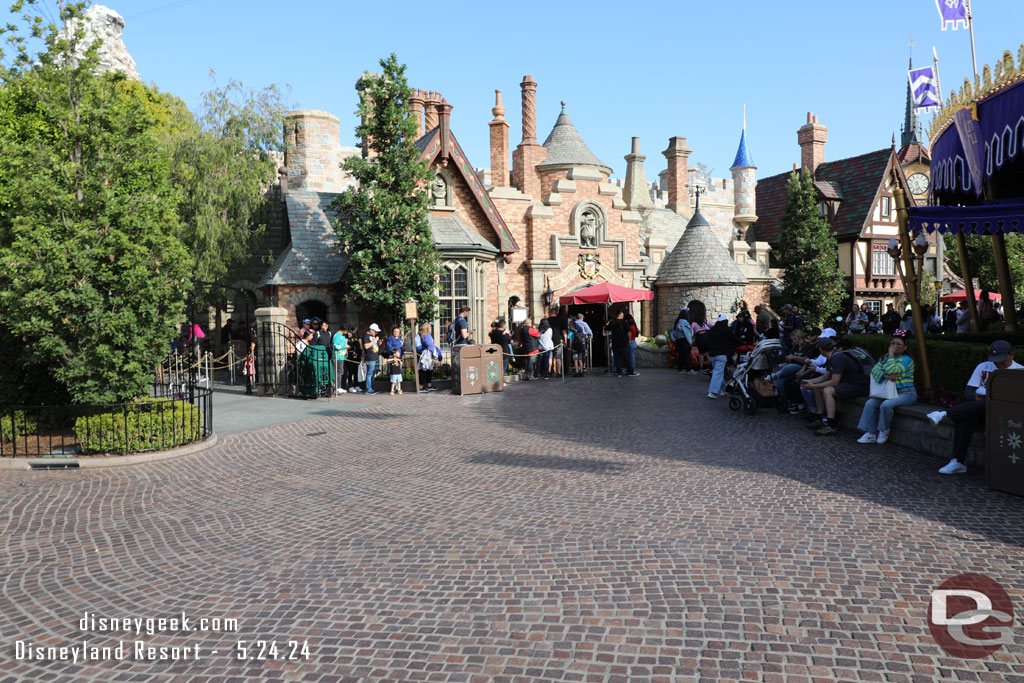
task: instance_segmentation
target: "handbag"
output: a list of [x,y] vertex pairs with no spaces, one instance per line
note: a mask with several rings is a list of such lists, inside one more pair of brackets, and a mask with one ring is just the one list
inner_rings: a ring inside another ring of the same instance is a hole
[[365,363],[360,363],[358,369],[357,374],[357,378],[359,382],[364,382],[366,379],[367,369]]
[[870,383],[869,397],[885,400],[896,398],[898,394],[896,383],[891,380],[884,380],[878,383],[873,377],[869,377]]
[[419,360],[419,366],[421,370],[429,371],[434,369],[435,362],[433,354],[429,348],[425,348],[421,354]]

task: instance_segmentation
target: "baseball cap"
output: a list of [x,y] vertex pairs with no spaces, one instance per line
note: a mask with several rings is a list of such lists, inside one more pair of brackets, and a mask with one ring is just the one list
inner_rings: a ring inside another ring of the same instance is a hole
[[822,351],[831,350],[835,348],[835,343],[832,338],[822,336],[817,343],[818,348]]
[[720,314],[717,319],[717,321],[728,321],[728,317],[724,314]]
[[834,339],[837,335],[836,330],[829,327],[822,330],[819,336],[822,338],[830,338]]
[[988,360],[992,362],[1003,362],[1013,350],[1012,346],[1008,341],[1002,340],[996,340],[990,347],[990,354]]
[[376,331],[378,332],[382,330],[381,329],[376,323],[374,323],[369,326],[370,331],[371,330]]
[[822,330],[817,327],[812,327],[805,332],[809,336],[819,336],[822,334]]
[[791,309],[793,308],[792,304],[786,304],[783,306],[783,310]]

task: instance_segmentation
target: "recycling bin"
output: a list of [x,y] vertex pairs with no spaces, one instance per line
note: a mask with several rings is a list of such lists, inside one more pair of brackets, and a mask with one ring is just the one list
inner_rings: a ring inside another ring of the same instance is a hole
[[992,489],[1024,497],[1024,370],[998,370],[991,376],[987,393],[986,430],[986,477],[988,485]]
[[503,391],[504,384],[503,369],[503,357],[501,345],[491,344],[481,346],[481,363],[483,382],[483,393],[490,393]]
[[452,393],[463,395],[478,394],[482,393],[483,389],[482,346],[477,345],[457,345],[452,347]]

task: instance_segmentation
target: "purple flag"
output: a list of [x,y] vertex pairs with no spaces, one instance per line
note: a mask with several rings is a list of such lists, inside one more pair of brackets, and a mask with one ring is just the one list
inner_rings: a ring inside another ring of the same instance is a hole
[[932,65],[917,69],[911,69],[908,74],[915,109],[924,109],[940,106],[937,80]]
[[980,127],[977,117],[977,104],[962,108],[956,112],[954,120],[960,141],[965,153],[967,163],[972,179],[974,193],[978,197],[982,196],[984,153]]
[[942,30],[964,28],[968,28],[967,23],[967,5],[970,0],[936,0],[937,8],[939,12],[942,24]]

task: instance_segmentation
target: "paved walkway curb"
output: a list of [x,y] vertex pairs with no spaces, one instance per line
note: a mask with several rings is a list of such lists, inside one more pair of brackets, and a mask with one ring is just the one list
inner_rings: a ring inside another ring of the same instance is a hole
[[171,459],[204,451],[214,447],[218,441],[218,437],[215,431],[203,441],[166,451],[118,456],[78,458],[44,458],[34,457],[16,458],[10,457],[0,458],[0,470],[31,470],[33,464],[46,466],[71,463],[77,463],[77,467],[81,469],[124,466],[149,463]]

